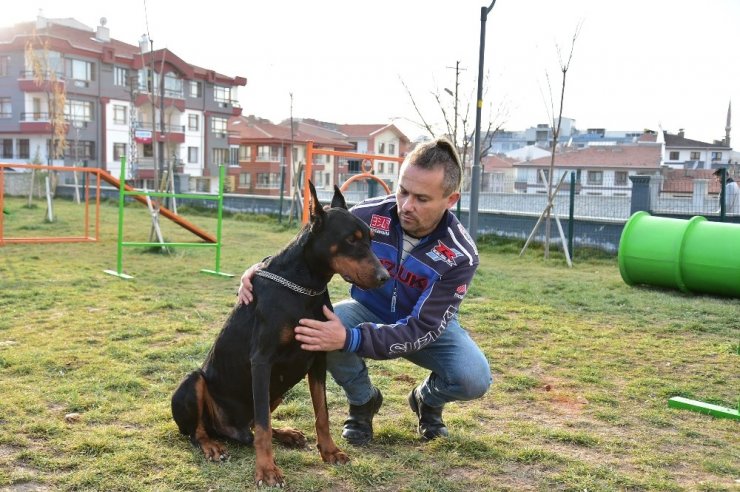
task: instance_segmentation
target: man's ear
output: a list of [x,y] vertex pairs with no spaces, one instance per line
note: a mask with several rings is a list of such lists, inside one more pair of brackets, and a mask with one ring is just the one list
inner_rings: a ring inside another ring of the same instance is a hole
[[313,230],[320,228],[323,224],[323,220],[326,213],[320,203],[318,199],[316,191],[314,186],[311,180],[309,180],[310,198],[309,204],[311,228]]
[[342,193],[338,186],[334,184],[334,194],[332,199],[331,206],[333,208],[337,207],[347,209],[346,202]]

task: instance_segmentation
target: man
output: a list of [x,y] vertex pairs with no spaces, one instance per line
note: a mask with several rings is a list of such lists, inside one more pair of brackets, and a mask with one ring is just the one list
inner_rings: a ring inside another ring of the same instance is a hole
[[[342,435],[350,444],[363,445],[373,438],[372,420],[384,401],[380,390],[372,385],[363,357],[378,359],[404,358],[431,371],[426,380],[413,389],[408,397],[409,406],[418,418],[418,431],[424,441],[447,436],[448,431],[442,417],[443,407],[447,402],[480,398],[492,383],[489,365],[483,353],[457,321],[457,310],[470,285],[479,261],[475,244],[460,222],[449,210],[460,198],[461,164],[454,146],[447,139],[438,139],[420,145],[408,155],[401,167],[398,188],[394,195],[369,199],[351,208],[354,214],[368,223],[373,233],[373,251],[391,274],[391,279],[379,288],[370,291],[351,286],[351,298],[335,304],[333,313],[325,306],[326,321],[303,319],[294,331],[304,350],[327,351],[327,367],[334,379],[344,390],[350,405]],[[258,263],[243,274],[239,295],[241,302],[251,301],[251,277]]]
[[[727,174],[727,170],[725,168],[724,172],[726,176],[724,187],[725,189],[725,210],[727,214],[740,214],[740,188],[736,182]],[[719,168],[713,173],[722,187],[722,181],[723,169]]]

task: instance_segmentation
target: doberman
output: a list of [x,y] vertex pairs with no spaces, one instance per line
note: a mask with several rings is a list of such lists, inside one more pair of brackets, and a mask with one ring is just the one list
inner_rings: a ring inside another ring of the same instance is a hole
[[311,196],[310,221],[287,246],[270,258],[252,279],[254,300],[247,305],[239,304],[233,309],[200,370],[194,371],[184,379],[172,397],[172,413],[181,433],[190,437],[192,443],[200,447],[207,459],[217,461],[227,459],[226,449],[214,437],[219,436],[247,444],[254,444],[256,457],[255,478],[257,485],[283,485],[285,477],[274,461],[272,437],[287,445],[304,446],[306,437],[298,430],[271,428],[271,413],[281,402],[285,393],[307,375],[314,410],[318,449],[324,462],[345,464],[349,457],[336,446],[330,434],[326,398],[326,353],[302,350],[292,331],[301,318],[326,319],[321,306],[331,306],[326,286],[335,273],[362,288],[376,288],[390,277],[371,250],[371,232],[367,225],[348,211],[344,197],[336,186],[330,209],[324,210],[318,200],[314,186],[309,182]]

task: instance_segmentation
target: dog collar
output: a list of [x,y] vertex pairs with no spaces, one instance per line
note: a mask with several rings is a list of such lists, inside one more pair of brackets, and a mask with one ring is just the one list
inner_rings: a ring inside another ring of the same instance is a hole
[[280,276],[263,270],[256,270],[255,275],[269,279],[299,293],[310,296],[316,296],[324,294],[327,290],[326,286],[320,291],[306,288],[298,285]]

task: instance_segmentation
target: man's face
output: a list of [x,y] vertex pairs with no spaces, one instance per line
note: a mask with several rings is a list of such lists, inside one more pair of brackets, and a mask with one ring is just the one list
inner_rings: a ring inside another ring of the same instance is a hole
[[430,170],[423,169],[416,166],[405,163],[401,166],[399,183],[396,193],[398,212],[402,227],[406,233],[414,237],[424,237],[433,231],[443,216],[445,211],[456,203],[460,196],[459,192],[455,192],[448,196],[444,196],[443,182],[444,178],[444,168],[440,166]]

